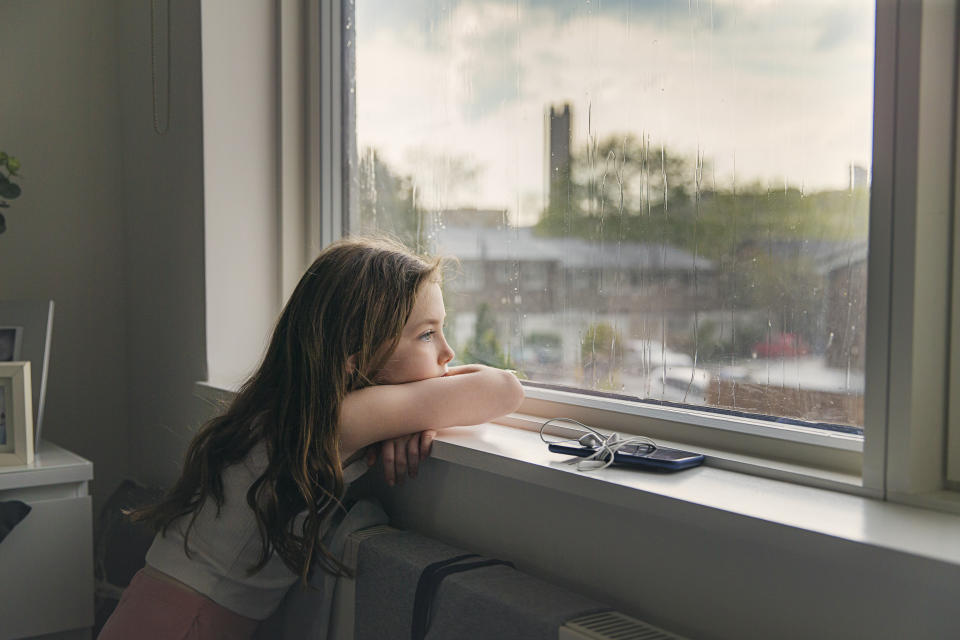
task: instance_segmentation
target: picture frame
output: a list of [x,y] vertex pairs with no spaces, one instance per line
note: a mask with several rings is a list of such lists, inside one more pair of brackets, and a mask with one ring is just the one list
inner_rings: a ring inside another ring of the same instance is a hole
[[[31,365],[31,384],[32,416],[34,439],[34,448],[38,448],[43,424],[54,310],[54,300],[0,300],[0,362],[29,361]],[[12,339],[13,345],[11,354],[8,346]]]
[[31,384],[31,363],[27,361],[0,362],[0,467],[9,466],[26,466],[32,464],[34,460],[33,418]]

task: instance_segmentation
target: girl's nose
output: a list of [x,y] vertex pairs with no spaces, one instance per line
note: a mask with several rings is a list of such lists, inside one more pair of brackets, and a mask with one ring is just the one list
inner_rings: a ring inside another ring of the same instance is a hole
[[439,362],[441,365],[445,365],[453,359],[455,355],[455,353],[449,345],[444,336],[442,345],[439,356]]

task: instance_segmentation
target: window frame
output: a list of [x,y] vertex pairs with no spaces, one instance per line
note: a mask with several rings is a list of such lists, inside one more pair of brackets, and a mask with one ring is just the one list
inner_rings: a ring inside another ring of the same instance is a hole
[[954,166],[953,215],[953,249],[951,258],[952,282],[950,325],[950,360],[946,455],[946,473],[945,486],[952,491],[960,491],[960,160],[960,92],[960,41],[955,56],[957,62],[954,112],[955,122]]
[[[527,386],[527,398],[520,412],[540,417],[571,416],[602,428],[634,432],[736,454],[794,463],[810,470],[811,483],[823,484],[817,471],[851,473],[860,477],[859,485],[835,485],[839,490],[896,501],[960,511],[960,494],[947,491],[947,474],[960,485],[960,409],[950,407],[951,444],[948,455],[946,440],[949,390],[960,393],[960,338],[950,343],[950,323],[955,337],[960,335],[960,265],[950,263],[950,251],[960,251],[960,234],[953,227],[955,186],[960,180],[955,170],[958,68],[955,0],[876,0],[873,148],[867,294],[866,374],[863,439],[832,435],[813,428],[775,426],[759,420],[733,419],[703,411],[684,410]],[[354,161],[343,154],[352,145],[352,102],[342,91],[353,80],[344,78],[344,55],[354,55],[352,0],[329,2],[308,2],[308,196],[308,251],[310,255],[348,231],[348,172]],[[937,295],[942,299],[942,314],[926,312],[938,308]]]

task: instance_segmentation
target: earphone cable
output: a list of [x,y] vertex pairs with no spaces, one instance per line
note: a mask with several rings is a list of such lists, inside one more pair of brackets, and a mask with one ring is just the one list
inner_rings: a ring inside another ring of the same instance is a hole
[[[540,426],[539,434],[542,441],[548,444],[557,444],[576,443],[581,446],[595,450],[591,455],[584,457],[575,457],[569,462],[576,462],[577,469],[581,471],[593,471],[603,469],[614,463],[615,454],[625,447],[642,445],[646,448],[645,453],[649,454],[657,449],[656,443],[650,438],[643,436],[633,436],[622,439],[617,433],[605,434],[590,426],[571,418],[557,417],[546,421]],[[544,429],[553,422],[564,422],[577,425],[586,431],[576,438],[549,440],[544,436]]]

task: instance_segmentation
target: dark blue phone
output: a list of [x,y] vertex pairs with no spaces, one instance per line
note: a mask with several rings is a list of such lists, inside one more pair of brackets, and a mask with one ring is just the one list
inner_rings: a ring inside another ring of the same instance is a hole
[[[661,471],[676,471],[701,465],[704,460],[704,455],[687,451],[665,447],[658,447],[651,449],[647,444],[627,445],[619,449],[614,455],[614,464],[619,464]],[[549,444],[548,449],[553,452],[576,456],[585,457],[592,455],[597,450],[593,448],[560,444]]]

